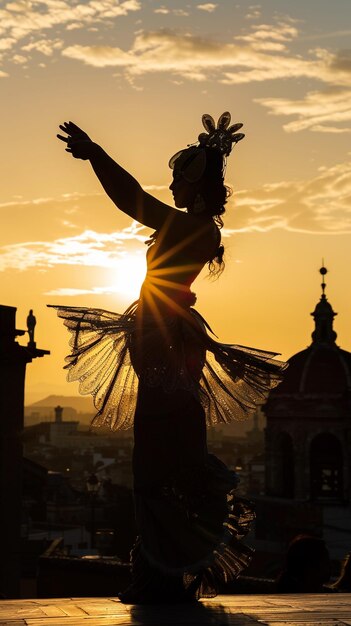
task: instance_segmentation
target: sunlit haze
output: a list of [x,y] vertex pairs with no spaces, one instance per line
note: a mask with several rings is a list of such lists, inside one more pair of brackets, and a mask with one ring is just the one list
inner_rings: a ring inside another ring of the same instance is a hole
[[27,369],[27,402],[52,394],[77,395],[77,387],[66,382],[62,364],[68,349],[68,333],[47,304],[92,306],[122,312],[137,297],[145,272],[145,241],[152,232],[121,213],[104,194],[88,162],[74,160],[55,137],[59,123],[72,119],[158,198],[171,204],[169,159],[176,151],[195,141],[202,130],[201,115],[207,111],[216,118],[226,109],[232,113],[232,122],[243,122],[246,138],[236,147],[228,161],[226,182],[235,190],[228,204],[223,233],[226,268],[219,280],[212,282],[205,269],[193,288],[197,295],[197,306],[221,340],[281,352],[284,358],[309,345],[314,323],[310,315],[321,294],[319,269],[323,258],[328,269],[326,295],[339,315],[334,322],[340,347],[351,350],[351,294],[349,288],[351,217],[351,29],[349,0],[269,0],[256,4],[229,1],[205,2],[117,0],[25,0],[0,3],[1,169],[1,235],[0,240],[1,304],[17,307],[17,328],[25,328],[29,308],[37,317],[36,346],[51,351],[51,356],[34,361]]

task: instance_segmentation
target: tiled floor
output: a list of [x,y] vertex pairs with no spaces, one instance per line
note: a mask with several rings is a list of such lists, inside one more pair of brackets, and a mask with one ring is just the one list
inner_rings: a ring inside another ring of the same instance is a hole
[[257,625],[278,626],[351,626],[351,594],[326,594],[324,595],[288,595],[222,596],[190,605],[160,605],[152,607],[124,605],[115,598],[72,598],[40,600],[0,600],[0,626],[189,626],[253,626]]

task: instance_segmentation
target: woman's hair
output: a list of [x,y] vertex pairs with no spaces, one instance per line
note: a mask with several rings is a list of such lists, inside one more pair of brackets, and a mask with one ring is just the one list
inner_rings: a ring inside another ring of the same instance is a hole
[[[191,146],[173,155],[170,161],[170,166],[176,173],[177,169],[183,176],[186,181],[191,184],[197,182],[201,182],[201,189],[200,193],[205,204],[207,212],[212,218],[220,230],[223,226],[223,221],[222,217],[225,212],[225,205],[232,192],[230,188],[224,184],[224,165],[223,156],[221,152],[215,148],[207,147]],[[225,266],[223,258],[224,252],[224,247],[221,243],[221,238],[219,237],[218,247],[214,256],[209,260],[208,265],[211,278],[218,278],[223,271]]]
[[[205,148],[206,154],[206,165],[202,179],[202,187],[201,191],[208,211],[213,218],[219,229],[223,228],[223,221],[222,217],[225,212],[225,205],[232,192],[230,188],[224,184],[223,167],[223,158],[220,152],[213,148]],[[224,248],[220,239],[218,248],[215,255],[208,263],[210,277],[214,278],[218,278],[223,271],[225,266],[223,258],[224,254]]]

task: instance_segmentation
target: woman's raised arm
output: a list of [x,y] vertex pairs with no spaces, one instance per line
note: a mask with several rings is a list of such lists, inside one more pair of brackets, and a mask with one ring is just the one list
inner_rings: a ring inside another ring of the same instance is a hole
[[98,144],[94,143],[86,133],[72,122],[66,122],[59,128],[69,136],[56,135],[67,144],[66,151],[71,153],[74,158],[89,160],[97,177],[107,194],[119,209],[137,221],[151,228],[158,230],[166,223],[175,222],[179,227],[184,228],[188,226],[189,216],[163,203],[144,191],[136,179],[113,160]]

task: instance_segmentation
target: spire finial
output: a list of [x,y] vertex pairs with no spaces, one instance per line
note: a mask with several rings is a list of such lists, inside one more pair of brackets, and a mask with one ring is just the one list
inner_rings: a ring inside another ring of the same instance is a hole
[[324,264],[324,259],[322,259],[322,267],[318,270],[322,277],[322,282],[321,286],[322,290],[322,295],[319,302],[316,306],[314,311],[311,315],[314,317],[315,323],[315,329],[312,335],[313,343],[334,343],[337,335],[333,329],[333,320],[336,314],[333,310],[331,305],[328,301],[325,294],[326,283],[325,282],[325,276],[328,271]]
[[324,265],[324,259],[322,259],[322,266],[319,271],[322,276],[322,282],[321,286],[322,290],[322,297],[325,298],[325,290],[326,286],[325,279],[325,275],[326,275],[328,271],[326,267]]

